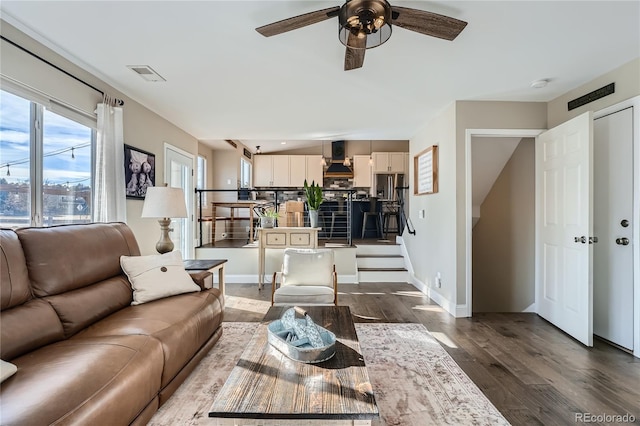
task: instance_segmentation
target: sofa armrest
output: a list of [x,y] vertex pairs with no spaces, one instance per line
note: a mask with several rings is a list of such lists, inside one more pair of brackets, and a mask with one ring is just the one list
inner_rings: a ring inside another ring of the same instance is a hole
[[194,282],[203,290],[205,289],[205,280],[213,274],[209,271],[193,271],[189,273]]

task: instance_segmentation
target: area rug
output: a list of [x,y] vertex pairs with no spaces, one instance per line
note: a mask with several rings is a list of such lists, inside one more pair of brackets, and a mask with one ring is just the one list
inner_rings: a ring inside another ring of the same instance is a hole
[[[462,370],[422,324],[374,324],[355,324],[381,418],[372,421],[372,425],[509,425],[507,421]],[[216,396],[252,336],[256,323],[231,323],[225,323],[222,337],[170,399],[162,406],[148,424],[158,426],[195,425],[216,425],[215,419],[208,418],[208,411]],[[259,424],[279,424],[270,422],[259,422]]]

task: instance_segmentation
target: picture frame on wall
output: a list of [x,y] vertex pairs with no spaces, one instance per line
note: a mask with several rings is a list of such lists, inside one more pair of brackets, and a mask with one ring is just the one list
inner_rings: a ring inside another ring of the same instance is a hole
[[423,195],[438,193],[438,145],[434,145],[422,151],[414,157],[414,195]]
[[156,171],[155,154],[124,144],[124,162],[125,184],[126,197],[129,199],[145,199],[147,188],[155,186],[155,175]]

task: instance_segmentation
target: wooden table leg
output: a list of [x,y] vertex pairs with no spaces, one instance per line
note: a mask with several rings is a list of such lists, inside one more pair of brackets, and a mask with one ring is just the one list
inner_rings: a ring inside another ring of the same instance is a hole
[[254,214],[252,206],[250,207],[249,208],[249,213],[250,223],[249,228],[250,228],[249,232],[248,243],[254,242],[253,241],[253,228],[254,220],[253,214]]
[[229,234],[231,239],[235,238],[234,237],[234,210],[235,210],[232,206],[230,209],[230,229]]
[[215,205],[212,205],[212,216],[211,235],[211,240],[212,246],[215,246],[216,224],[217,220],[216,213],[216,209],[217,209]]

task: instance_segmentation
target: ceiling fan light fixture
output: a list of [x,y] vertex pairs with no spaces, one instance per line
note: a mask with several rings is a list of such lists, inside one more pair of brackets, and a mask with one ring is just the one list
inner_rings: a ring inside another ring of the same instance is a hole
[[[392,10],[390,4],[385,0],[352,0],[347,2],[341,7],[338,15],[339,21],[339,39],[342,44],[347,47],[357,49],[369,49],[379,46],[387,41],[390,37],[392,32],[391,21],[391,14]],[[350,44],[350,34],[359,38],[366,37],[366,43],[360,43],[354,46],[353,41]]]

